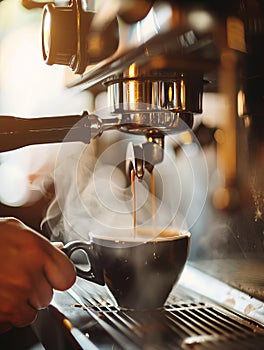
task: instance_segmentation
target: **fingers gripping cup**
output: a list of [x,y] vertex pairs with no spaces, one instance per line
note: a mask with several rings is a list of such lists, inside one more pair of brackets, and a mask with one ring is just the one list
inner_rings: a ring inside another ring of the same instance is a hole
[[94,236],[90,242],[76,241],[66,244],[63,250],[70,258],[75,250],[81,250],[86,253],[90,263],[90,270],[86,271],[76,267],[77,271],[77,275],[85,279],[101,285],[107,285],[120,307],[128,309],[155,309],[163,306],[174,285],[178,281],[188,256],[190,241],[190,232],[181,233],[171,230],[164,230],[158,236],[153,239],[146,239],[147,235],[143,234],[134,239],[126,240],[124,239],[118,240],[102,237]]

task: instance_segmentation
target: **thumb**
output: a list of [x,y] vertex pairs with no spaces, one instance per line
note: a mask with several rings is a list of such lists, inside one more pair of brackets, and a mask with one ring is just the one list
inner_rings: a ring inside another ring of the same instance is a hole
[[[44,269],[45,275],[48,281],[53,288],[62,291],[67,289],[71,287],[74,283],[76,279],[76,274],[75,267],[72,261],[57,247],[50,244],[48,251],[48,256],[44,264]],[[60,243],[59,245],[60,249],[61,247]]]
[[62,249],[64,246],[65,245],[61,242],[51,242],[51,244],[55,247],[59,249]]

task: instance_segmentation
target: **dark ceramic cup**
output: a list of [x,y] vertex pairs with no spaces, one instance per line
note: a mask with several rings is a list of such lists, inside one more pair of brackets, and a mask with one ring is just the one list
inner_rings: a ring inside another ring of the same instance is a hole
[[155,309],[163,306],[174,285],[178,280],[188,257],[190,241],[191,236],[189,232],[181,233],[171,230],[163,230],[156,239],[148,240],[142,238],[133,240],[117,239],[119,240],[95,236],[90,242],[76,241],[70,242],[64,246],[63,250],[71,259],[74,252],[81,250],[85,252],[89,260],[90,270],[83,270],[76,266],[77,275],[85,279],[101,285],[106,284],[120,307],[127,309]]

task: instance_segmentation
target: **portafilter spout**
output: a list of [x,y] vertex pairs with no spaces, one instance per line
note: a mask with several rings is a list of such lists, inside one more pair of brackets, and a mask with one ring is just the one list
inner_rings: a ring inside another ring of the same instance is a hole
[[[127,147],[126,156],[126,174],[129,179],[131,176],[131,171],[134,170],[135,176],[140,180],[142,180],[144,176],[145,170],[152,172],[155,165],[162,162],[164,157],[164,153],[165,135],[181,133],[192,127],[193,123],[193,118],[192,113],[176,113],[166,110],[154,110],[150,111],[143,111],[127,114],[127,118],[123,115],[124,122],[119,126],[119,130],[129,133],[140,135],[144,135],[146,138],[146,143],[134,144],[130,142]],[[134,118],[133,123],[131,118]]]
[[155,165],[163,161],[164,143],[164,135],[160,135],[159,137],[151,138],[151,141],[147,141],[146,143],[140,144],[134,144],[130,141],[127,147],[126,158],[126,173],[128,178],[131,178],[131,171],[133,170],[135,175],[140,181],[144,178],[145,168],[151,173],[153,170]]

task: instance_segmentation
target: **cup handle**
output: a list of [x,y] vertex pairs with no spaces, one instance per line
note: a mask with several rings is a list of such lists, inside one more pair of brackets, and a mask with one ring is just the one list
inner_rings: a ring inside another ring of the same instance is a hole
[[92,242],[74,241],[67,243],[62,249],[63,252],[72,260],[71,258],[73,253],[78,250],[81,250],[85,252],[90,264],[91,268],[87,271],[75,266],[77,275],[78,276],[92,282],[96,283],[100,285],[104,285],[105,284],[103,276],[103,268],[102,270],[100,259],[97,252],[95,250]]

